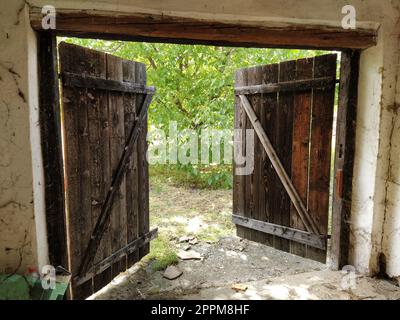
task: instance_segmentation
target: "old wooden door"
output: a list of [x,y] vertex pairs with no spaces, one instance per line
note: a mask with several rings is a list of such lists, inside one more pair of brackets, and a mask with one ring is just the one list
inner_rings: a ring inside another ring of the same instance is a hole
[[[235,163],[233,217],[239,236],[308,258],[325,262],[327,250],[332,133],[334,106],[336,67],[337,55],[331,54],[310,58],[238,70],[236,74],[235,87],[236,100],[235,115],[235,128],[243,132],[235,143],[235,147],[245,150],[245,129],[256,129],[254,145],[254,171],[248,175],[238,175],[236,169],[241,166]],[[270,153],[274,161],[266,152],[269,142],[271,147]]]
[[62,115],[66,193],[66,217],[69,265],[72,275],[71,295],[73,299],[80,299],[88,296],[110,282],[112,278],[135,263],[149,251],[149,242],[156,234],[156,230],[149,231],[148,165],[146,159],[147,111],[154,89],[146,86],[146,65],[62,42],[59,46],[60,74],[62,89]]

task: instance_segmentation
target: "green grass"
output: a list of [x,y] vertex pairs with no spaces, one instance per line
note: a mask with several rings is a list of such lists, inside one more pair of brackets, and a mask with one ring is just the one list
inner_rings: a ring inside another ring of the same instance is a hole
[[178,264],[179,260],[175,250],[166,236],[161,233],[157,238],[152,241],[150,247],[150,254],[146,256],[151,265],[152,271],[157,271],[166,269],[170,265]]

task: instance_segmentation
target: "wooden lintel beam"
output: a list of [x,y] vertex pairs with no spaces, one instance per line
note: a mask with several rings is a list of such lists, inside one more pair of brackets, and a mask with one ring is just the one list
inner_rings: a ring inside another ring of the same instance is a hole
[[[67,9],[57,8],[56,33],[63,35],[91,38],[101,38],[125,40],[185,43],[200,43],[217,45],[253,47],[311,48],[342,49],[364,49],[376,45],[376,39],[377,31],[373,29],[364,29],[346,30],[338,26],[316,25],[269,26],[227,22],[221,22],[201,19],[187,18],[157,14],[126,14],[96,10]],[[39,7],[32,7],[30,11],[31,27],[37,31],[43,31],[42,24],[43,15]]]
[[238,215],[233,214],[232,219],[233,223],[247,228],[291,240],[324,250],[326,249],[326,237],[318,235],[308,232],[292,228],[270,223]]

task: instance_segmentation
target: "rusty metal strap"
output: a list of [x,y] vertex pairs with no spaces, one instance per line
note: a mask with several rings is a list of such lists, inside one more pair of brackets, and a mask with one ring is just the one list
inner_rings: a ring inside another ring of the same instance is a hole
[[102,237],[108,226],[114,199],[120,186],[126,171],[129,159],[132,153],[134,145],[138,138],[141,128],[144,126],[148,108],[151,102],[155,89],[150,86],[151,90],[146,95],[140,110],[138,117],[133,125],[116,170],[111,182],[107,195],[101,209],[101,212],[94,228],[87,248],[79,269],[79,275],[81,276],[85,274],[92,263]]
[[150,231],[142,236],[134,240],[108,257],[97,263],[90,268],[84,275],[75,277],[73,279],[75,285],[78,286],[84,283],[89,280],[96,275],[101,273],[108,268],[115,262],[120,260],[121,258],[134,252],[145,245],[158,236],[158,228],[155,228]]

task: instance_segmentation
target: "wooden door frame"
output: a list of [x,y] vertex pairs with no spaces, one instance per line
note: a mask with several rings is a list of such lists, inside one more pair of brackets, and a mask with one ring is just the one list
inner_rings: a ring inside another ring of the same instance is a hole
[[62,160],[59,94],[56,36],[67,36],[113,40],[140,41],[185,44],[199,44],[247,47],[301,49],[323,49],[338,50],[342,52],[342,62],[338,116],[338,126],[336,142],[335,175],[336,183],[334,189],[330,259],[332,269],[337,269],[348,263],[349,239],[349,219],[350,215],[355,144],[355,132],[358,76],[360,51],[376,44],[376,30],[367,30],[363,29],[349,30],[329,26],[311,27],[300,26],[292,27],[270,28],[260,25],[247,25],[155,15],[117,15],[112,12],[104,13],[75,10],[57,10],[57,30],[43,32],[41,24],[41,9],[32,7],[30,13],[31,25],[38,33],[38,42],[40,117],[42,148],[45,182],[46,215],[50,264],[66,266],[68,260],[66,241],[66,227],[64,213],[64,176]]

